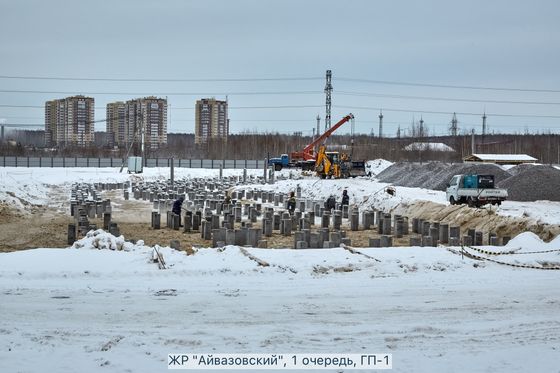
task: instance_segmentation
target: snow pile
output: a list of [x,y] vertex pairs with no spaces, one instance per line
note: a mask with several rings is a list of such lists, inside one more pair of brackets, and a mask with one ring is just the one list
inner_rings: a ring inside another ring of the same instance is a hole
[[392,162],[382,159],[376,159],[374,160],[367,161],[366,166],[366,173],[371,176],[375,176],[377,175],[384,170],[394,164]]
[[137,250],[144,249],[144,241],[140,240],[135,244],[125,241],[124,235],[117,237],[100,229],[88,232],[85,237],[75,242],[72,246],[73,249],[87,249],[110,250],[136,251]]
[[[530,251],[545,250],[549,249],[549,245],[543,241],[535,234],[531,232],[525,232],[516,236],[509,241],[506,246],[508,248],[515,248],[521,251]],[[551,242],[551,243],[558,239],[558,238]]]
[[4,168],[0,170],[0,203],[4,203],[19,210],[27,210],[30,205],[42,205],[47,204],[48,186],[37,180],[32,169],[14,169]]
[[454,152],[454,149],[447,145],[443,143],[431,142],[414,142],[404,147],[404,150],[409,151],[435,151],[450,152]]
[[472,253],[504,263],[524,266],[547,267],[560,267],[560,236],[548,243],[544,242],[535,234],[531,232],[525,232],[518,235],[508,242],[506,246],[501,248],[493,247],[484,247],[483,249],[492,254],[476,252]]

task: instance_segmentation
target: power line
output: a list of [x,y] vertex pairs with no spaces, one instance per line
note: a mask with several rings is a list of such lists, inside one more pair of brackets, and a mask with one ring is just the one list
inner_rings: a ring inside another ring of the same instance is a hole
[[525,101],[500,100],[488,99],[476,99],[454,98],[423,96],[394,95],[392,94],[370,93],[364,92],[342,91],[338,91],[335,93],[342,95],[355,96],[378,97],[406,99],[427,100],[440,101],[463,102],[488,103],[507,104],[516,104],[539,105],[560,105],[560,102]]
[[407,82],[395,81],[377,80],[353,78],[346,78],[335,78],[338,80],[343,81],[367,83],[378,84],[411,86],[428,87],[441,88],[460,89],[481,90],[504,91],[532,92],[551,93],[560,93],[560,90],[544,89],[521,88],[501,87],[476,86],[460,85],[435,84],[429,83],[421,83]]
[[0,104],[0,107],[11,108],[38,108],[42,109],[46,108],[44,106],[32,105],[14,105],[4,104]]
[[[322,108],[322,105],[280,105],[278,106],[228,106],[228,109],[287,109],[310,108]],[[44,109],[44,106],[34,105],[18,105],[0,104],[0,107],[11,108],[25,108]],[[194,110],[196,107],[178,107],[172,106],[167,109],[180,110]],[[107,108],[105,107],[100,107],[96,106],[95,109],[104,110]]]
[[[417,113],[449,115],[453,115],[453,112],[422,110],[414,110],[397,108],[352,106],[343,106],[333,105],[334,108],[365,110],[380,110],[392,112]],[[282,109],[322,108],[322,105],[278,105],[276,106],[231,106],[227,108],[229,109],[235,110]],[[485,113],[487,116],[521,118],[537,118],[560,119],[560,115],[548,115],[526,114]],[[0,107],[9,108],[23,108],[44,109],[44,106],[32,105],[18,105],[0,104]],[[460,115],[477,116],[482,116],[482,113],[460,112],[455,112]],[[194,110],[194,107],[175,107],[173,106],[169,109],[176,110]],[[100,110],[106,109],[106,107],[94,107]]]
[[[278,106],[228,106],[228,110],[231,109],[288,109],[309,108],[321,108],[324,106],[320,105],[280,105]],[[172,107],[172,109],[183,110],[193,110],[196,108],[192,107]]]
[[[336,106],[334,107],[348,109],[369,110],[373,110],[378,111],[382,109],[383,111],[396,112],[416,113],[420,114],[424,113],[429,114],[434,114],[451,115],[455,113],[459,115],[478,116],[482,116],[482,113],[456,112],[433,111],[421,110],[397,109],[388,108],[384,107],[374,107],[352,106]],[[505,117],[534,118],[545,118],[560,119],[560,115],[553,115],[517,114],[490,113],[489,113],[487,111],[486,116]]]
[[247,95],[283,95],[306,94],[321,94],[324,92],[318,91],[273,91],[251,92],[203,92],[199,93],[187,92],[153,92],[149,93],[145,92],[103,92],[81,91],[77,94],[77,91],[54,91],[32,90],[8,90],[0,89],[0,93],[49,94],[74,95],[79,94],[96,95],[118,95],[159,96],[224,96],[228,95],[231,96],[238,95],[236,96]]
[[322,80],[322,77],[291,77],[269,78],[249,78],[245,77],[235,78],[157,78],[94,78],[72,77],[48,76],[22,76],[0,75],[0,79],[40,80],[76,81],[83,81],[128,82],[243,82],[278,81],[301,81]]

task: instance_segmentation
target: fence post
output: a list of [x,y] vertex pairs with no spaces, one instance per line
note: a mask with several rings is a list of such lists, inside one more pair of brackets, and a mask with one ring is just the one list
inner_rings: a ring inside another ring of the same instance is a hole
[[181,158],[179,158],[179,164],[178,166],[180,169],[181,165]]
[[111,156],[110,161],[110,167],[113,167],[113,159]]
[[243,168],[247,168],[247,159],[243,160],[245,161],[245,167]]
[[204,167],[203,166],[203,159],[200,159],[200,168]]
[[65,162],[65,158],[63,155],[62,159],[63,163],[63,168],[67,167],[66,166]]
[[89,157],[87,157],[86,160],[86,167],[90,168],[89,167]]
[[39,166],[41,169],[42,165],[42,157],[39,157]]
[[51,155],[51,168],[55,167],[54,166],[54,159]]
[[75,156],[75,162],[74,167],[77,167],[77,158],[79,157]]
[[30,163],[29,156],[27,156],[27,168],[31,167],[30,166]]
[[98,168],[100,168],[101,167],[100,158],[99,156],[98,158]]

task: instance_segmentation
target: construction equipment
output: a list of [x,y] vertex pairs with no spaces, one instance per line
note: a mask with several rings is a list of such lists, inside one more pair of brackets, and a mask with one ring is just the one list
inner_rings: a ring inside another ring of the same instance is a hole
[[365,161],[352,161],[347,154],[335,151],[333,152],[327,152],[326,148],[323,144],[319,149],[315,165],[315,170],[318,176],[323,179],[328,178],[333,178],[337,179],[342,178],[346,178],[360,176],[365,176]]
[[341,171],[340,154],[337,152],[326,152],[326,148],[323,144],[322,146],[320,146],[315,165],[315,170],[318,176],[322,178],[341,178]]
[[315,154],[315,147],[325,141],[334,132],[344,124],[354,118],[353,114],[350,113],[338,122],[309,144],[301,151],[292,152],[290,155],[284,154],[280,157],[274,158],[270,158],[268,162],[268,166],[274,166],[275,170],[278,171],[285,167],[300,167],[304,170],[311,170],[315,167],[318,154]]

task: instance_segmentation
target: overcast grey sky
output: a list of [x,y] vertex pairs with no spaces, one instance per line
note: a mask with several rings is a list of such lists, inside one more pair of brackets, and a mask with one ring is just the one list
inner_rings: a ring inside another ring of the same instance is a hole
[[[356,115],[356,131],[377,134],[378,108],[384,108],[385,134],[394,136],[399,125],[404,130],[422,116],[431,133],[444,134],[451,119],[450,112],[458,112],[459,129],[481,131],[481,113],[486,109],[490,132],[560,131],[560,3],[556,1],[357,1],[284,0],[280,1],[178,1],[117,0],[113,1],[19,0],[0,0],[0,76],[21,76],[104,78],[208,79],[215,78],[313,78],[317,79],[279,81],[121,82],[0,79],[0,91],[17,90],[57,92],[61,93],[0,92],[0,116],[8,123],[43,124],[44,109],[5,107],[1,105],[43,106],[46,100],[82,93],[96,99],[96,120],[105,118],[105,103],[153,94],[169,97],[169,132],[194,132],[194,102],[199,98],[212,95],[222,99],[227,92],[230,105],[231,133],[249,130],[311,133],[317,114],[324,118],[324,76],[327,69],[333,70],[333,123],[351,111]],[[365,80],[421,83],[468,86],[525,88],[558,92],[540,92],[458,89],[373,83]],[[244,92],[292,92],[280,94],[239,95]],[[536,102],[540,104],[500,103],[495,101]],[[95,130],[105,130],[105,123],[98,123]],[[509,117],[491,114],[515,115]]]

